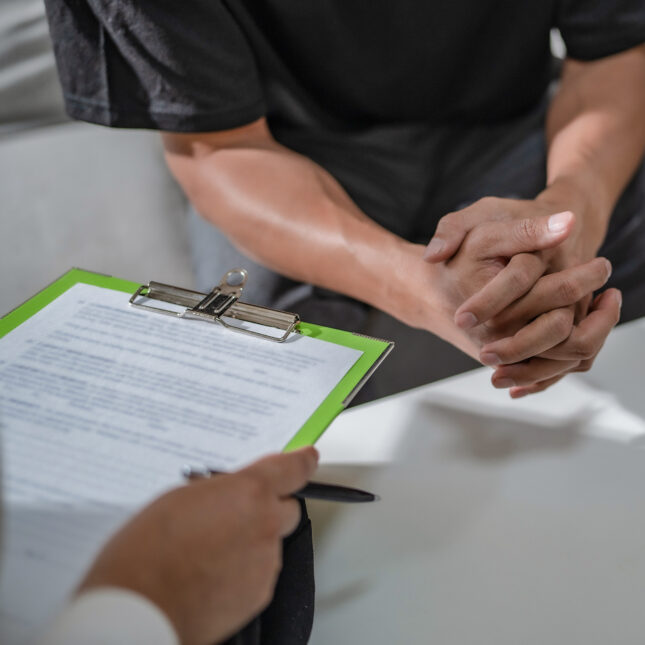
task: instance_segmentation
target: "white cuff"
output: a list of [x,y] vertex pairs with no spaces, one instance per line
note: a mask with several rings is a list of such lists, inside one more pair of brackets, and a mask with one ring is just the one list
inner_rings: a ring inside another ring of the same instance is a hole
[[157,606],[141,595],[128,590],[116,588],[102,588],[82,593],[71,602],[56,619],[52,626],[39,641],[41,645],[122,645],[152,643],[156,645],[179,645],[179,640],[170,622]]

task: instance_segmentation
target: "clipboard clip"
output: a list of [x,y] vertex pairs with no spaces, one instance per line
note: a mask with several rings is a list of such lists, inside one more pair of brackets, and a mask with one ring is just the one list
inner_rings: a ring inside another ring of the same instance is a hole
[[[284,342],[295,329],[300,319],[297,314],[243,302],[239,300],[248,278],[248,272],[244,269],[233,269],[226,273],[219,284],[208,294],[152,281],[145,285],[141,285],[129,300],[131,306],[175,317],[197,319],[220,324],[230,330],[276,342]],[[234,324],[224,319],[256,324],[283,332],[279,335],[259,331]],[[184,308],[180,310],[171,309],[145,304],[146,299],[161,301]]]

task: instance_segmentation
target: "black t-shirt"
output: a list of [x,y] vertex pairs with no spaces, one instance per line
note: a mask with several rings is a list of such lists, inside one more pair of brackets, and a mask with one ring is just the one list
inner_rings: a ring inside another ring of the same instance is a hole
[[645,0],[369,0],[329,0],[310,2],[301,0],[45,0],[68,111],[72,117],[106,125],[184,131],[211,131],[239,126],[266,115],[270,121],[296,125],[316,123],[338,130],[393,123],[486,123],[509,119],[526,111],[541,99],[551,76],[550,29],[558,26],[572,58],[587,60],[610,55],[645,41]]
[[393,233],[417,241],[429,238],[440,216],[485,194],[533,198],[546,181],[534,178],[523,188],[515,181],[509,193],[499,186],[480,186],[477,178],[531,132],[542,131],[546,89],[553,75],[549,30],[559,27],[571,57],[586,60],[613,54],[645,41],[645,0],[209,0],[45,0],[68,112],[74,118],[111,126],[199,132],[233,128],[265,116],[276,140],[318,163],[335,177],[362,211]]

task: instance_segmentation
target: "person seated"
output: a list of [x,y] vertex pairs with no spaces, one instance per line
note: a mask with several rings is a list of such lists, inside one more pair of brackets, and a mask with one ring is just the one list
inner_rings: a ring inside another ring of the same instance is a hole
[[[116,2],[45,0],[67,109],[71,117],[112,127],[148,128],[160,131],[168,166],[203,221],[196,217],[193,236],[199,288],[209,287],[215,276],[252,258],[254,280],[266,301],[247,291],[256,302],[298,312],[304,319],[365,333],[371,309],[379,309],[407,325],[436,335],[494,369],[491,383],[517,397],[544,390],[569,373],[588,369],[622,312],[624,321],[645,314],[645,218],[643,212],[645,177],[645,5],[642,0],[534,0],[522,3],[476,2],[319,3],[231,2],[192,1],[179,12],[173,3]],[[553,28],[560,30],[567,56],[556,64],[549,44]],[[548,241],[540,232],[550,221]]]

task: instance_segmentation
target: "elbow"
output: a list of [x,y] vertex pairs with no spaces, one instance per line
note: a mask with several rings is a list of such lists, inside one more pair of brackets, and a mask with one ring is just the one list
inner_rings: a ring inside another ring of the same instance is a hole
[[203,133],[162,133],[165,161],[171,173],[195,207],[203,213],[201,206],[205,199],[205,193],[209,194],[208,199],[212,201],[214,192],[218,191],[220,180],[225,178],[231,158],[244,149],[270,149],[278,145],[273,138],[264,118],[250,124],[229,130]]

